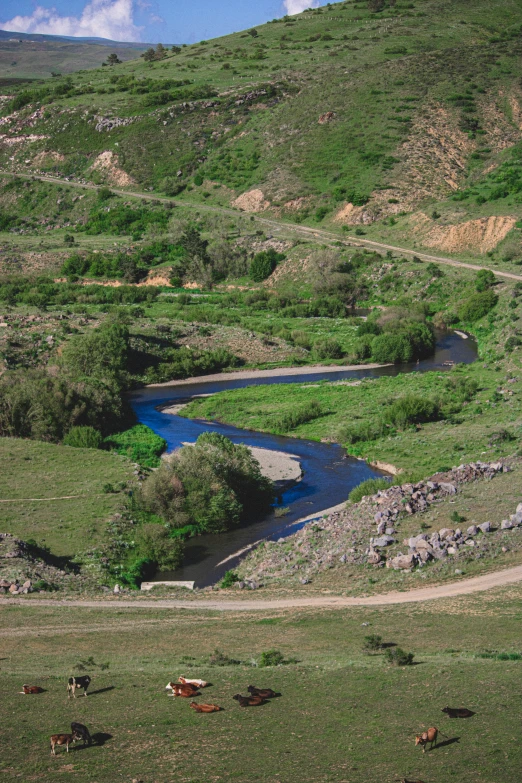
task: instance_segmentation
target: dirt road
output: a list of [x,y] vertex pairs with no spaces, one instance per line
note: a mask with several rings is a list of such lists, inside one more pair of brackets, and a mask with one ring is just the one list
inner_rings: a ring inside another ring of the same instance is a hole
[[[364,239],[354,236],[342,235],[322,229],[309,227],[254,215],[256,222],[270,227],[272,231],[290,233],[309,240],[318,239],[328,243],[334,242],[371,249],[396,252],[408,257],[416,257],[425,262],[431,262],[469,269],[477,271],[481,269],[490,267],[458,261],[445,257],[426,254],[419,251]],[[176,206],[195,209],[204,212],[213,212],[236,217],[244,213],[234,209],[180,201],[151,193],[141,193],[111,188],[112,192],[123,197],[174,203]],[[99,186],[89,183],[82,183],[49,176],[15,173],[19,177],[25,179],[38,179],[45,182],[90,190],[97,190]],[[491,269],[496,276],[507,279],[522,281],[522,276],[506,272]],[[15,172],[0,171],[0,176],[14,176]]]
[[153,600],[130,599],[114,597],[97,600],[60,600],[21,598],[16,597],[0,599],[0,605],[28,604],[32,607],[41,606],[53,606],[116,609],[126,608],[139,609],[180,609],[222,611],[239,611],[274,610],[290,608],[319,608],[324,607],[343,608],[365,606],[380,606],[406,604],[469,595],[522,581],[522,565],[512,568],[446,584],[403,592],[393,592],[379,595],[362,597],[318,596],[298,598],[274,599],[248,599],[240,600],[218,599],[167,600],[163,599]]

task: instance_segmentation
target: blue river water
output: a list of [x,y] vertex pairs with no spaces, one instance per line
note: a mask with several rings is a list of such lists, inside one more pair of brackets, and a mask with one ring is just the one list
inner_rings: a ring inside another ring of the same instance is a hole
[[471,337],[466,339],[454,332],[443,332],[438,335],[436,355],[417,364],[392,366],[377,369],[347,370],[326,374],[292,375],[290,370],[288,375],[274,378],[227,380],[225,374],[222,380],[210,382],[195,382],[181,386],[145,387],[131,393],[130,400],[139,421],[147,425],[167,441],[169,452],[188,442],[194,442],[202,432],[216,431],[230,438],[233,442],[288,453],[296,456],[301,463],[303,471],[303,479],[283,492],[280,504],[290,509],[285,517],[276,517],[275,512],[262,519],[245,521],[240,527],[227,533],[200,536],[187,541],[183,567],[173,572],[157,574],[156,579],[193,581],[200,587],[214,583],[238,561],[233,555],[262,539],[276,539],[294,532],[298,527],[296,521],[346,501],[350,490],[366,479],[383,474],[362,461],[349,457],[341,446],[294,438],[282,437],[237,428],[216,422],[193,420],[162,412],[159,408],[182,399],[253,385],[289,383],[312,383],[319,380],[355,379],[448,368],[443,362],[472,363],[477,357],[477,345]]

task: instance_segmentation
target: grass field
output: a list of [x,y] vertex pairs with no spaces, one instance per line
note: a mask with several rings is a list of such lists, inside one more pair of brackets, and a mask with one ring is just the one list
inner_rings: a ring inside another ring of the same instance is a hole
[[[108,608],[90,609],[25,606],[2,607],[3,627],[0,637],[2,703],[9,717],[4,728],[2,773],[6,781],[16,779],[50,781],[70,776],[81,783],[96,781],[186,781],[192,783],[214,780],[359,783],[394,780],[403,776],[438,783],[464,779],[474,783],[518,783],[522,756],[518,740],[520,662],[476,657],[488,651],[519,652],[522,593],[518,586],[505,591],[405,608],[269,612],[232,615]],[[164,684],[181,674],[205,678],[213,684],[199,700],[223,705],[226,711],[209,716],[193,714],[186,700],[167,697]],[[69,755],[49,756],[49,735],[68,730],[72,719],[83,723],[105,744],[86,749],[73,746]],[[362,654],[363,638],[371,632],[414,653],[416,665],[401,670],[388,667],[381,656]],[[261,707],[242,710],[231,697],[251,683],[280,691],[282,696]],[[65,686],[68,675],[83,668],[93,677],[90,697],[67,702]],[[414,745],[414,734],[434,724],[447,736],[436,749],[423,755]],[[272,647],[299,663],[268,669],[253,669],[250,661]],[[469,721],[450,721],[439,711],[446,706],[465,706],[477,713]],[[208,658],[216,647],[245,664],[221,667],[208,665]],[[23,683],[38,684],[47,692],[33,698],[18,694]]]
[[121,503],[121,494],[105,494],[104,485],[110,483],[117,487],[124,487],[132,476],[132,465],[128,460],[106,452],[11,438],[0,438],[0,459],[2,463],[0,482],[0,525],[3,532],[9,532],[24,539],[33,538],[38,544],[49,547],[54,555],[71,557],[99,543],[104,533],[106,523]]

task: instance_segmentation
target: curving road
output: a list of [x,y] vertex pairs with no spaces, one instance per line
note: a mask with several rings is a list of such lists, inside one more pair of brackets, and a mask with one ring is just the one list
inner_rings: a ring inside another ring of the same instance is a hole
[[[490,267],[458,261],[447,257],[431,255],[407,248],[401,247],[364,239],[355,236],[341,235],[330,231],[262,217],[254,215],[257,222],[266,225],[276,232],[287,231],[309,240],[317,239],[327,242],[340,242],[347,245],[363,247],[371,249],[396,252],[410,257],[414,256],[425,262],[431,262],[469,269],[477,271],[484,268],[489,269]],[[213,206],[176,200],[165,196],[159,196],[151,192],[142,193],[111,188],[112,192],[123,197],[168,202],[180,207],[196,209],[200,211],[218,213],[236,217],[242,214],[246,214],[230,208]],[[36,179],[46,182],[84,189],[97,190],[99,186],[89,183],[82,183],[49,176],[18,173],[0,170],[0,176],[17,176],[24,179]],[[507,272],[491,269],[497,277],[518,281],[522,281],[522,276]]]
[[221,611],[247,611],[272,610],[292,608],[342,608],[366,606],[373,607],[414,603],[463,596],[513,584],[522,581],[522,564],[511,568],[456,582],[402,592],[394,592],[372,596],[358,597],[324,596],[278,599],[249,599],[239,600],[195,598],[191,600],[162,599],[154,600],[131,600],[114,597],[97,600],[61,600],[20,598],[16,597],[0,599],[0,606],[5,605],[55,606],[112,609],[130,608],[135,609],[179,609]]

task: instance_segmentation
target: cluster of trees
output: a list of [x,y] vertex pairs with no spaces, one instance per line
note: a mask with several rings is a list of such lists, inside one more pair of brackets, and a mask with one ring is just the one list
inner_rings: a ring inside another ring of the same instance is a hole
[[241,363],[240,359],[225,348],[219,348],[212,350],[193,350],[185,346],[173,348],[163,354],[163,361],[149,366],[145,371],[145,379],[147,383],[160,383],[175,379],[179,379],[215,373],[227,368],[239,367]]
[[146,277],[151,268],[166,263],[170,263],[175,267],[179,266],[184,256],[183,248],[178,245],[170,244],[162,239],[144,246],[123,252],[121,251],[110,253],[88,253],[84,254],[76,253],[65,260],[60,272],[72,281],[85,276],[97,278],[119,278],[128,283],[136,283]]
[[366,359],[371,358],[378,363],[392,363],[396,364],[414,361],[430,356],[434,353],[436,341],[433,326],[426,322],[425,314],[421,312],[415,315],[395,307],[379,317],[370,319],[359,326],[358,331],[359,340],[356,349],[356,355],[358,359]]
[[133,414],[121,395],[122,390],[128,387],[129,379],[127,367],[129,353],[129,335],[126,327],[118,323],[109,323],[87,334],[73,338],[63,351],[59,367],[52,374],[43,369],[7,371],[0,377],[0,436],[13,436],[55,442],[60,442],[73,427],[82,426],[92,427],[104,436],[118,429],[124,428],[132,422]]
[[177,536],[208,532],[219,533],[235,527],[248,515],[258,516],[267,512],[273,499],[273,483],[261,474],[259,464],[246,446],[233,444],[229,439],[217,433],[208,432],[200,435],[195,445],[185,446],[163,461],[159,469],[149,476],[142,486],[140,504],[144,510],[161,518]]
[[109,206],[103,201],[92,208],[85,224],[77,227],[77,231],[83,231],[89,235],[107,234],[120,235],[131,235],[132,239],[136,241],[141,239],[144,232],[153,225],[158,231],[166,232],[170,215],[165,209],[151,209],[145,206],[133,207],[119,203]]
[[32,279],[20,276],[14,276],[0,283],[0,301],[12,306],[17,305],[27,305],[45,310],[49,305],[67,305],[76,303],[97,304],[135,304],[154,302],[161,290],[152,286],[135,287],[135,286],[106,287],[98,285],[84,286],[73,283],[67,284],[55,283],[52,278],[41,276]]

